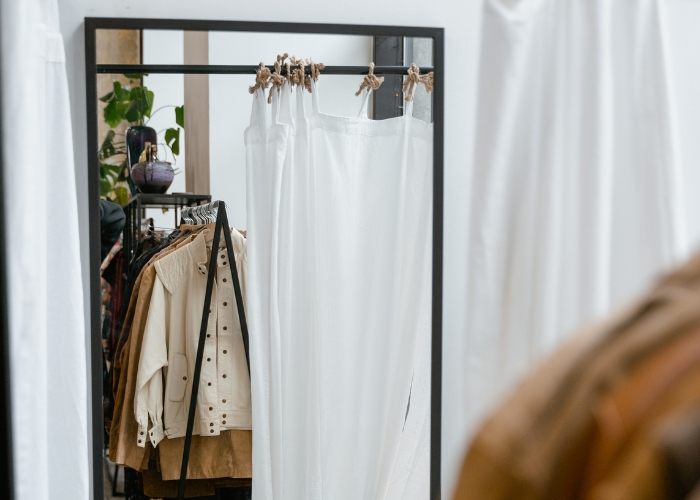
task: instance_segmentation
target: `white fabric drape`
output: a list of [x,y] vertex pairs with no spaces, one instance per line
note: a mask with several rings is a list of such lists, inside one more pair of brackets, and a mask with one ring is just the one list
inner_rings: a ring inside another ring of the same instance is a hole
[[469,324],[462,341],[463,351],[448,353],[447,365],[460,368],[460,375],[446,380],[451,398],[445,401],[445,460],[447,477],[453,477],[462,457],[464,441],[494,401],[538,359],[583,322],[604,313],[633,294],[686,250],[682,209],[681,174],[678,161],[658,0],[612,1],[486,0],[484,7],[473,176],[470,192],[471,208],[469,235],[469,294],[465,305]]
[[59,32],[56,0],[2,1],[2,51],[5,207],[3,214],[8,243],[6,250],[8,267],[13,446],[13,462],[17,500],[89,499],[89,486],[86,358],[82,280],[79,256],[78,223],[70,113],[62,37]]
[[[269,129],[264,94],[259,88],[254,97],[251,125],[247,131],[249,291],[253,417],[253,495],[260,500],[295,498],[317,500],[426,498],[428,469],[417,466],[427,461],[425,439],[429,425],[429,353],[432,186],[432,126],[409,115],[385,121],[336,117],[320,113],[316,83],[312,84],[312,112],[306,117],[302,89],[297,88],[294,100],[287,83],[275,97]],[[406,415],[409,393],[411,398],[408,420]]]

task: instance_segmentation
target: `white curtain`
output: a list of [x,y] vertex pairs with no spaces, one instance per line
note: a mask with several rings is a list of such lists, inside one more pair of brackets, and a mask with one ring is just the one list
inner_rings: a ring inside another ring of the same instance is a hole
[[427,498],[428,475],[426,438],[429,425],[429,349],[431,288],[432,126],[410,116],[382,121],[336,117],[320,113],[317,85],[313,84],[312,110],[305,114],[302,88],[291,92],[286,83],[269,111],[262,90],[255,92],[250,126],[246,132],[248,180],[249,298],[253,411],[253,496],[260,500],[296,498],[333,500]]
[[462,351],[446,353],[448,366],[460,367],[452,378],[443,414],[445,419],[445,464],[449,484],[459,466],[465,441],[488,409],[537,360],[585,321],[605,313],[613,306],[633,295],[687,250],[682,201],[682,183],[669,88],[667,61],[658,0],[485,0],[483,15],[472,186],[466,194],[471,200],[469,235],[469,291],[467,301],[468,330],[462,334]]
[[8,266],[13,455],[16,496],[17,500],[72,499],[89,499],[89,486],[86,358],[82,279],[79,252],[77,207],[70,113],[63,44],[59,29],[56,0],[9,0],[1,3],[4,175],[6,200],[3,215],[8,244],[6,249]]

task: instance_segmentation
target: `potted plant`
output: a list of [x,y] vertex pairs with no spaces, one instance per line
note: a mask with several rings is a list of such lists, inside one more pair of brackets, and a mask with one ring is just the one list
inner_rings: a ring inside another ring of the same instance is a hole
[[[171,152],[174,158],[180,154],[180,132],[184,127],[184,106],[166,105],[153,111],[154,93],[141,83],[142,74],[126,74],[130,84],[124,86],[118,81],[114,81],[112,91],[99,98],[106,105],[103,112],[103,118],[110,128],[98,152],[100,167],[100,194],[103,199],[111,200],[124,206],[137,190],[131,176],[131,167],[138,162],[146,143],[157,144],[157,131],[147,125],[150,118],[162,109],[175,108],[175,126],[165,130],[165,144]],[[130,125],[124,136],[117,133],[115,129],[125,121]]]

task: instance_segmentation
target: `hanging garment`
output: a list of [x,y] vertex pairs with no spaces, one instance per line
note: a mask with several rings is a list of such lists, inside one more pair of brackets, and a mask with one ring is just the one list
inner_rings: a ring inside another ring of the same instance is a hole
[[88,411],[85,318],[71,115],[63,42],[59,27],[57,0],[3,1],[0,32],[2,39],[2,92],[4,203],[4,231],[11,236],[11,243],[4,248],[7,260],[9,341],[12,437],[12,463],[16,500],[74,499],[87,500],[90,496],[90,444],[88,440]]
[[[680,457],[681,465],[692,473],[684,478],[685,494],[700,480],[700,461],[671,438],[678,434],[672,423],[694,412],[700,401],[700,254],[660,282],[646,297],[604,323],[576,336],[534,372],[492,416],[477,435],[465,459],[455,499],[525,499],[686,498],[663,493],[670,487],[677,488],[680,482],[667,479],[676,477],[678,469],[669,457]],[[694,442],[689,448],[700,449],[700,442]],[[693,428],[688,428],[683,435],[692,436]]]
[[[413,376],[418,370],[425,339],[430,335],[430,279],[432,196],[432,126],[409,115],[384,121],[337,117],[320,113],[316,81],[312,82],[312,115],[305,117],[302,87],[296,88],[296,114],[291,109],[291,95],[285,83],[279,96],[279,109],[267,128],[265,97],[261,88],[254,95],[251,125],[246,131],[248,181],[249,293],[254,440],[253,447],[253,496],[263,500],[287,498],[329,499],[385,498],[393,475],[408,477],[395,465],[410,466],[411,460],[397,460],[404,439],[419,439],[423,432],[405,432],[406,412]],[[425,413],[411,420],[413,408],[425,410],[424,402],[411,399],[409,421],[420,428],[429,423]],[[427,469],[418,469],[417,474],[427,474]]]
[[[156,447],[165,436],[173,438],[185,436],[194,368],[207,280],[210,251],[205,240],[211,230],[200,234],[189,244],[155,262],[156,276],[145,327],[137,377],[134,409],[139,429],[138,445],[144,447],[147,439]],[[216,275],[205,342],[195,424],[193,433],[204,436],[219,435],[221,430],[251,429],[250,382],[236,306],[230,267],[226,250],[220,248],[216,254]],[[241,288],[245,290],[246,281],[245,238],[234,230],[232,236]],[[164,377],[161,371],[165,366],[167,370]]]
[[[120,365],[122,369],[115,379],[114,392],[115,408],[110,435],[110,461],[137,470],[147,470],[149,466],[149,457],[153,449],[149,442],[149,448],[139,447],[137,443],[139,434],[138,425],[134,416],[134,397],[138,364],[141,353],[143,336],[156,274],[154,262],[187,245],[201,232],[213,228],[214,224],[202,226],[181,226],[181,237],[152,258],[137,278],[122,333],[120,354],[121,358]],[[251,431],[245,430],[221,431],[219,436],[208,437],[192,436],[188,478],[199,479],[224,478],[250,478],[252,474],[251,460],[252,452]],[[173,438],[161,441],[158,447],[157,462],[161,480],[179,480],[185,438]],[[207,488],[215,487],[212,482]]]

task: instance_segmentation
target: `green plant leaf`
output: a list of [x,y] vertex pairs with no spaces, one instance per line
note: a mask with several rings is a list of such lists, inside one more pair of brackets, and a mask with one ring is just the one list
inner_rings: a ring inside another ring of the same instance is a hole
[[110,174],[115,177],[115,178],[119,176],[124,166],[120,165],[107,164],[107,168]]
[[122,186],[114,187],[114,192],[117,203],[123,207],[128,203],[129,199],[129,194],[128,189]]
[[137,80],[146,75],[143,74],[125,74],[123,75],[131,80]]
[[154,94],[145,87],[134,87],[129,92],[129,103],[124,115],[127,121],[131,123],[141,123],[145,115],[146,116],[150,116]]
[[138,101],[131,101],[124,115],[127,121],[131,123],[135,123],[141,121],[142,115],[139,110]]
[[113,191],[113,184],[107,180],[100,180],[100,196],[106,196]]
[[165,131],[165,139],[166,143],[170,148],[174,156],[175,155],[179,155],[179,135],[180,129],[170,128]]
[[99,100],[103,102],[107,102],[111,100],[115,97],[115,95],[113,91],[110,92],[99,98]]
[[117,127],[122,120],[122,114],[119,112],[116,100],[112,100],[105,108],[103,113],[105,122],[112,128]]
[[114,155],[116,151],[114,145],[113,140],[115,136],[115,130],[109,130],[99,150],[99,158],[104,159]]
[[154,92],[147,89],[146,88],[145,96],[147,103],[147,107],[144,111],[144,115],[148,117],[150,117],[154,101]]
[[163,214],[167,213],[170,210],[166,207],[164,207],[161,209]]
[[176,124],[183,128],[184,130],[184,105],[180,106],[175,108],[175,118]]

